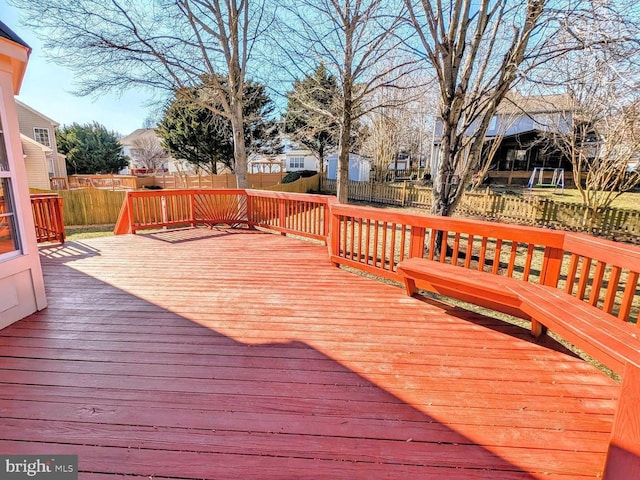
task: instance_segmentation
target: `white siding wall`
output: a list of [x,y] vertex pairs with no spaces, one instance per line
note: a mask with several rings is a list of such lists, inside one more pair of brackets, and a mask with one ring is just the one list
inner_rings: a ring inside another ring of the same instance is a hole
[[36,145],[23,141],[22,144],[25,155],[25,166],[27,174],[29,188],[33,188],[45,190],[50,190],[49,171],[48,161],[44,151]]

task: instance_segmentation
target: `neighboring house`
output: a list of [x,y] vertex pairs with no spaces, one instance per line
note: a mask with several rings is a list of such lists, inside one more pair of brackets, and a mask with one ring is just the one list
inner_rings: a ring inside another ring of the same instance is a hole
[[[368,158],[350,152],[349,157],[349,180],[363,182],[368,182],[370,178],[371,163]],[[330,180],[337,180],[337,174],[338,154],[332,154],[327,157],[328,168],[327,169],[327,178]]]
[[[546,134],[556,132],[566,133],[571,126],[572,121],[571,111],[573,102],[568,94],[554,95],[524,96],[511,93],[502,103],[497,113],[491,120],[486,136],[485,144],[489,146],[491,141],[500,141],[492,163],[491,170],[499,172],[523,171],[523,178],[528,177],[524,172],[530,172],[536,167],[563,168],[571,171],[571,164],[569,159],[565,157],[546,140]],[[442,132],[442,121],[436,118],[431,164],[432,175],[435,174],[439,160],[439,149]],[[473,126],[467,134],[473,135]]]
[[129,157],[130,161],[129,166],[119,173],[134,175],[156,173],[182,173],[191,174],[195,173],[192,165],[185,161],[177,160],[170,156],[162,146],[161,141],[153,128],[140,128],[119,140],[120,143],[123,147],[122,154]]
[[310,150],[302,149],[293,149],[275,157],[281,160],[284,167],[284,172],[291,172],[307,170],[310,171],[319,171],[319,163],[317,158]]
[[67,180],[66,157],[58,152],[55,133],[60,124],[29,106],[16,99],[16,107],[26,164],[30,188],[35,188],[47,190],[51,189],[51,178]]
[[0,329],[30,314],[47,306],[43,278],[35,232],[28,182],[18,119],[18,108],[14,96],[19,93],[31,50],[29,46],[0,21]]

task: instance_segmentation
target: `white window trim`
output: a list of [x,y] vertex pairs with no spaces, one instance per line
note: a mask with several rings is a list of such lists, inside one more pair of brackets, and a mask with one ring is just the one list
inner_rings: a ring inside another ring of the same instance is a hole
[[[49,128],[45,127],[33,127],[34,135],[34,140],[43,145],[47,147],[51,148],[51,133]],[[39,141],[38,138],[37,130],[46,131],[47,133],[48,145]]]

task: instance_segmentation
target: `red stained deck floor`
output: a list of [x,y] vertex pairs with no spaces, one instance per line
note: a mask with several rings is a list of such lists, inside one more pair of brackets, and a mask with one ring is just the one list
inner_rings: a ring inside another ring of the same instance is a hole
[[614,382],[549,339],[537,345],[523,329],[442,304],[405,297],[404,290],[331,267],[324,247],[272,234],[234,230],[194,229],[153,234],[92,239],[41,250],[50,307],[0,332],[0,453],[78,453],[82,479],[122,478],[239,479],[251,478],[544,479],[598,478],[604,458],[618,390]]

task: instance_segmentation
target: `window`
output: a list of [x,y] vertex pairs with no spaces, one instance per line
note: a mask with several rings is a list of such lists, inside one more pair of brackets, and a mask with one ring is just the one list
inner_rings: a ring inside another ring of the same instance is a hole
[[498,116],[493,116],[490,121],[488,132],[495,132],[497,125]]
[[34,127],[34,139],[39,143],[48,147],[51,147],[51,144],[49,134],[49,129],[47,128]]
[[291,157],[289,160],[289,168],[296,169],[304,169],[305,164],[304,159],[305,161],[304,157]]
[[7,253],[19,251],[20,247],[14,208],[13,202],[11,178],[3,131],[0,124],[0,259]]

